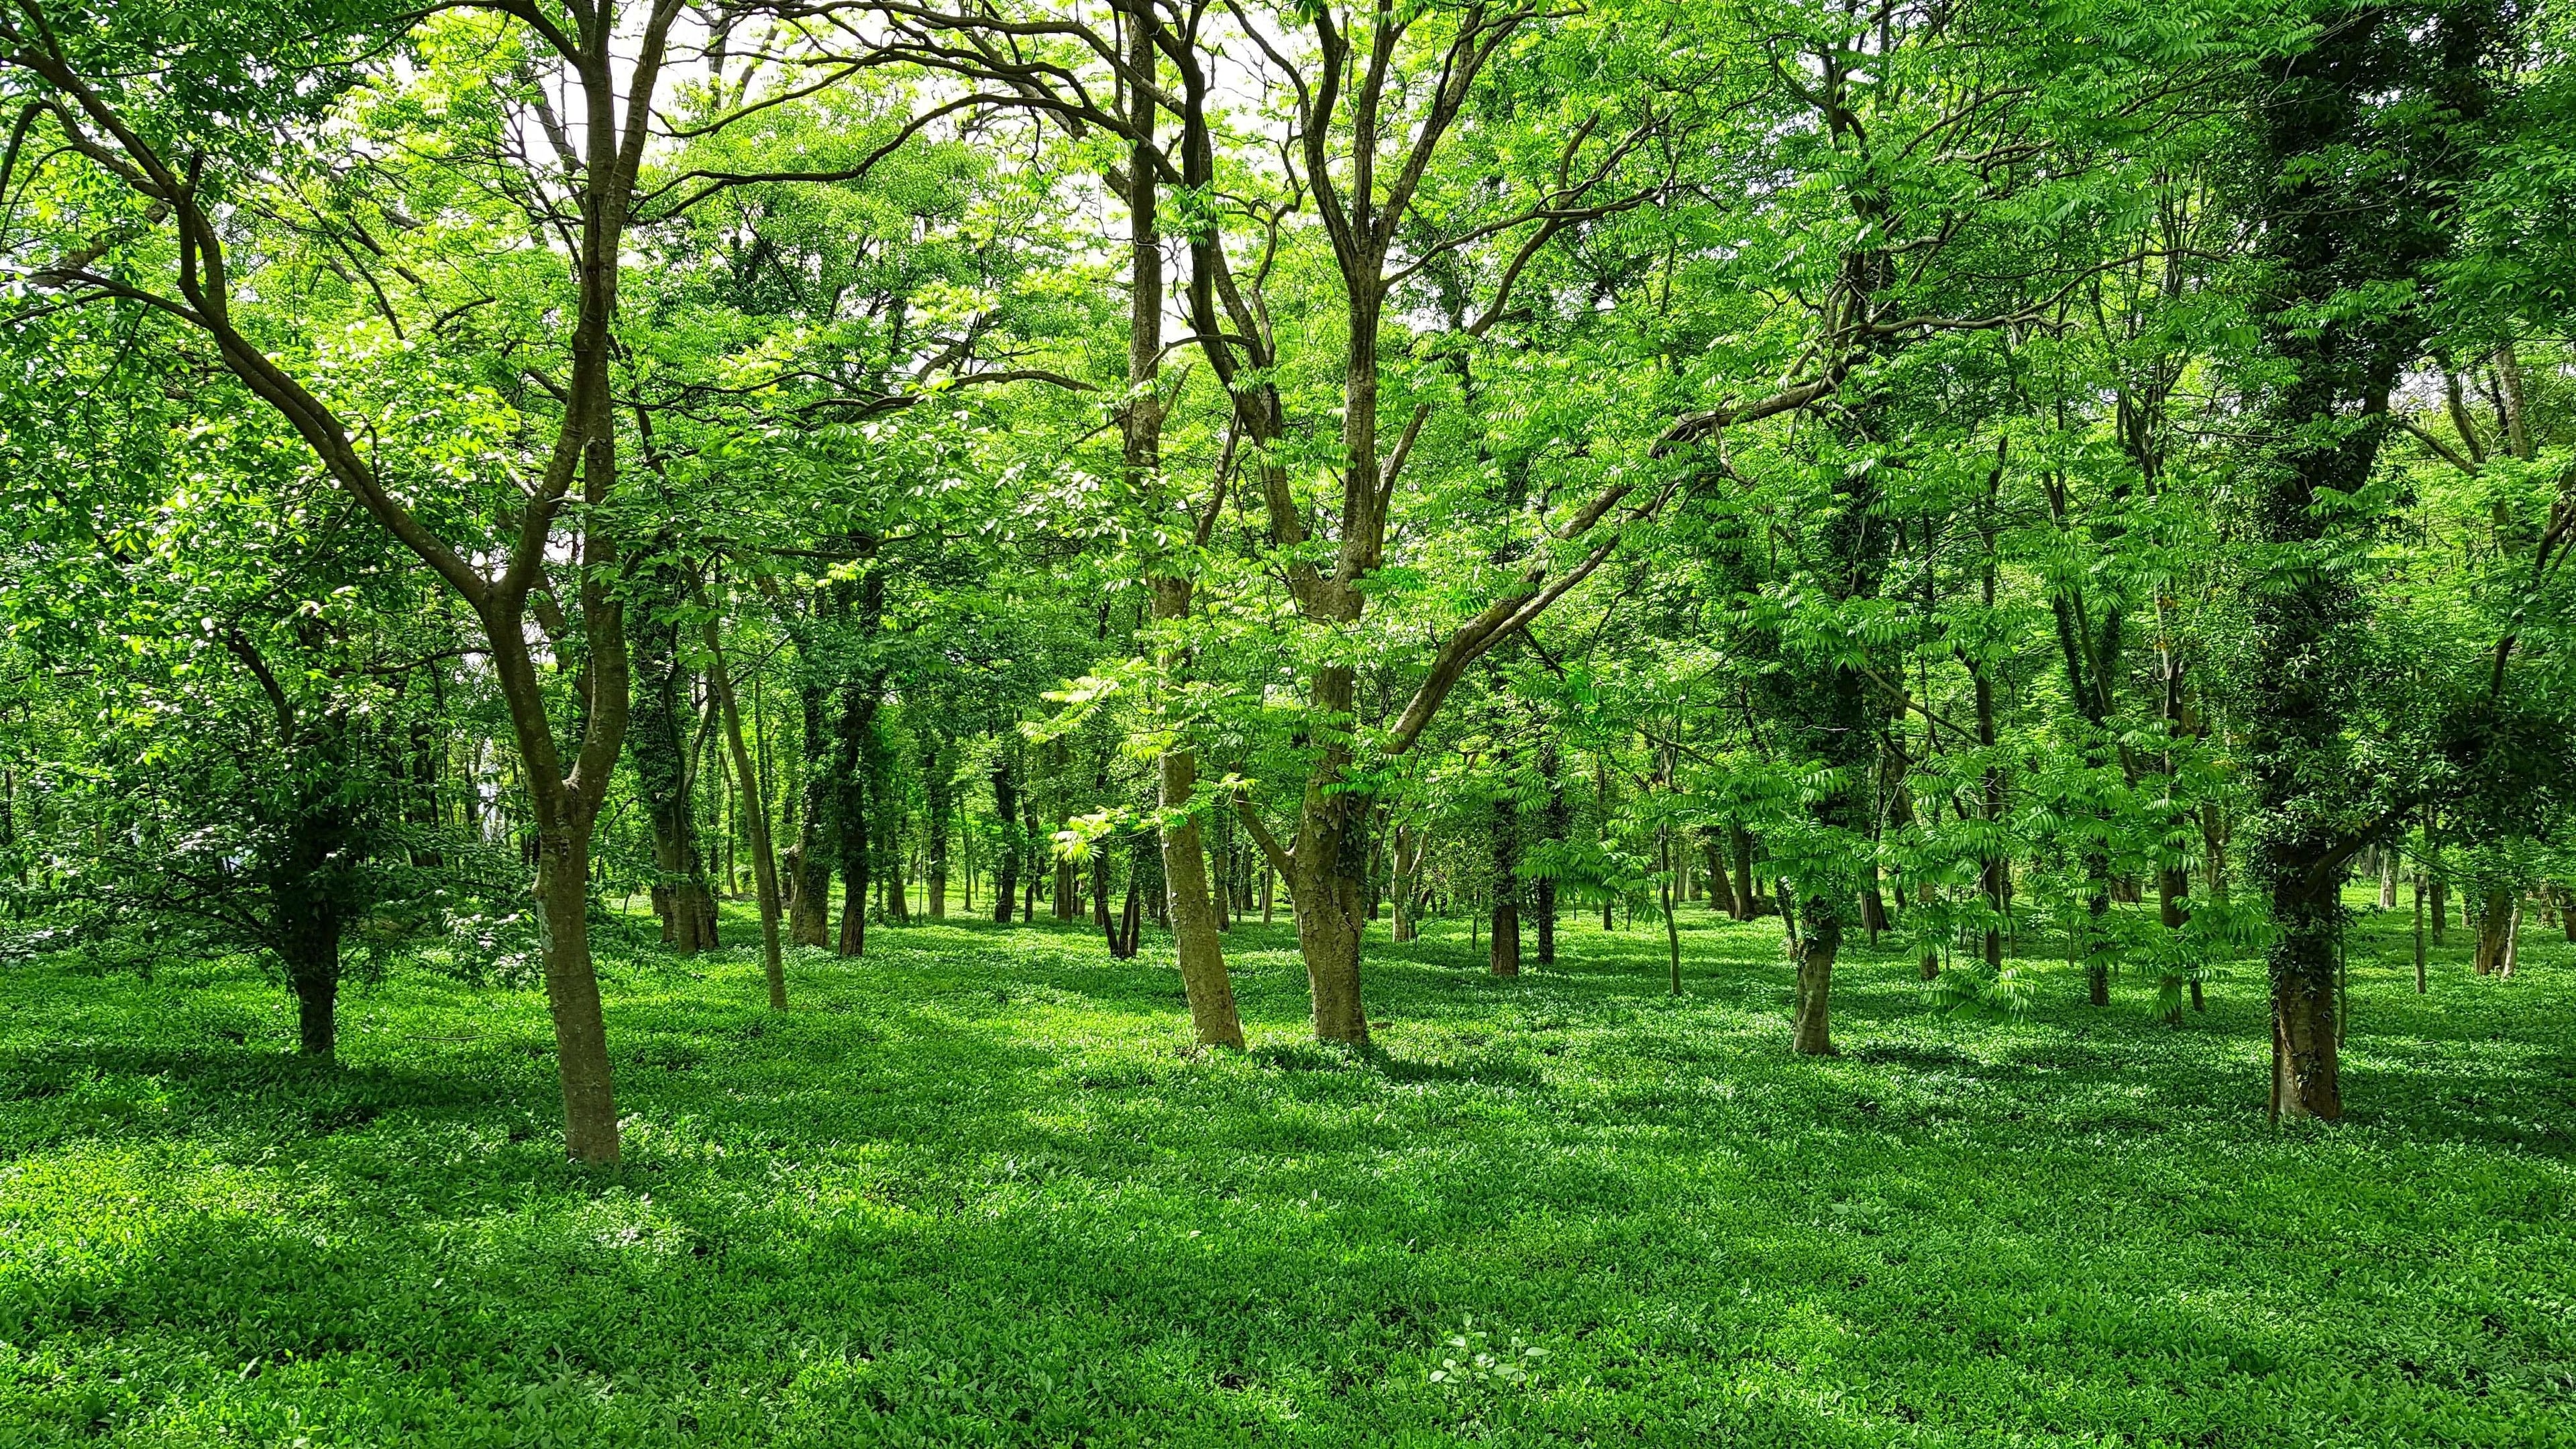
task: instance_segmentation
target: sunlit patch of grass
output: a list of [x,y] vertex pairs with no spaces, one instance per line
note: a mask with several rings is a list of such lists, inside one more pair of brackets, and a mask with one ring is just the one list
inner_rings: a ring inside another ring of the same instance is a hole
[[2260,970],[2239,964],[2179,1031],[2152,1021],[2146,981],[2097,1012],[2062,966],[2034,961],[2038,1008],[2020,1020],[1936,1013],[1907,960],[1855,951],[1837,973],[1838,1059],[1792,1058],[1777,931],[1688,918],[1685,996],[1667,996],[1660,932],[1568,922],[1558,966],[1495,982],[1452,922],[1370,959],[1371,1051],[1307,1041],[1303,976],[1285,927],[1239,929],[1230,947],[1251,1048],[1239,1055],[1193,1049],[1175,974],[1152,957],[1113,963],[1087,932],[956,924],[873,931],[865,962],[797,952],[787,1016],[767,1013],[749,949],[680,964],[650,953],[605,966],[629,1163],[611,1176],[563,1165],[543,1003],[417,971],[349,992],[339,1067],[294,1062],[286,997],[240,961],[166,970],[148,982],[22,967],[0,978],[0,1444],[628,1444],[1071,1443],[2532,1444],[2576,1442],[2576,1219],[2570,1217],[2572,951],[2533,932],[2514,981],[2470,977],[2456,936],[2416,997],[2402,916],[2362,921],[2353,957],[2347,1124],[2267,1127]]

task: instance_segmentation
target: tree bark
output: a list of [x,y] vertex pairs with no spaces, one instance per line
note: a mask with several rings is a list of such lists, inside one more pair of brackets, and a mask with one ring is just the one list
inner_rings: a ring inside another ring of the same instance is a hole
[[[2257,559],[2243,591],[2251,670],[2244,717],[2246,776],[2254,806],[2247,874],[2269,895],[2277,934],[2269,959],[2274,1011],[2273,1110],[2282,1117],[2340,1118],[2338,972],[2343,921],[2339,893],[2367,809],[2344,734],[2360,666],[2349,633],[2361,610],[2358,586],[2335,562],[2346,542],[2329,536],[2328,499],[2363,497],[2388,426],[2390,396],[2434,328],[2425,308],[2354,309],[2355,296],[2415,293],[2449,251],[2464,170],[2482,153],[2469,127],[2489,109],[2491,53],[2505,48],[2494,10],[2446,6],[2435,27],[2389,10],[2356,10],[2300,51],[2269,62],[2247,136],[2259,280],[2254,317],[2267,371],[2252,431],[2261,449],[2240,472]],[[2355,150],[2367,158],[2415,156],[2401,168],[2351,163]]]
[[762,782],[747,747],[741,717],[721,643],[718,624],[712,614],[703,623],[704,640],[709,654],[709,680],[722,714],[727,743],[744,803],[743,820],[752,846],[755,886],[761,920],[764,974],[769,1006],[774,1012],[788,1009],[781,948],[782,906],[779,878]]
[[1408,942],[1418,938],[1419,871],[1424,850],[1422,826],[1400,823],[1393,832],[1393,908],[1392,939],[1397,942]]
[[341,923],[336,912],[324,903],[308,899],[296,902],[280,902],[278,951],[297,1002],[299,1054],[322,1059],[332,1059],[336,1052],[336,998],[341,972]]
[[538,832],[539,857],[535,885],[547,992],[556,1045],[559,1078],[567,1128],[567,1152],[574,1161],[597,1165],[614,1164],[619,1158],[619,1134],[603,1015],[587,930],[589,832],[556,826]]
[[798,691],[802,722],[805,776],[797,844],[788,851],[789,939],[793,945],[820,948],[829,944],[830,889],[833,872],[825,826],[831,816],[832,780],[828,766],[827,693],[818,682],[802,681]]
[[1711,912],[1721,912],[1731,917],[1737,916],[1735,894],[1729,877],[1721,836],[1714,827],[1703,832],[1704,873],[1707,879],[1706,902]]
[[994,923],[1010,925],[1017,896],[1023,843],[1020,839],[1018,785],[1012,752],[998,750],[991,775],[998,838],[993,866],[995,892]]
[[[2157,872],[2160,924],[2169,932],[2180,932],[2189,922],[2188,896],[2189,884],[2185,868],[2178,863],[2165,865]],[[2199,979],[2193,976],[2178,982],[2170,978],[2160,983],[2160,998],[2171,997],[2178,1002],[2187,986],[2191,1010],[2203,1010]],[[2178,1007],[2167,1012],[2167,1024],[2179,1026],[2181,1019]]]
[[836,949],[841,957],[863,956],[874,858],[868,765],[879,702],[873,683],[861,680],[844,687],[834,756],[835,800],[835,834],[844,889]]
[[1178,962],[1197,1044],[1242,1049],[1244,1040],[1207,882],[1200,820],[1183,812],[1193,799],[1196,781],[1195,758],[1186,748],[1166,749],[1159,763],[1160,802],[1167,819],[1179,820],[1162,831],[1162,856]]
[[1492,902],[1489,970],[1495,977],[1518,977],[1521,953],[1518,809],[1508,797],[1499,797],[1493,804],[1492,832],[1494,885]]
[[2481,976],[2496,974],[2504,968],[2518,921],[2518,892],[2507,886],[2491,885],[2484,894],[2477,922],[2473,959],[2474,973]]
[[1830,1036],[1830,994],[1832,970],[1843,934],[1842,903],[1837,897],[1811,896],[1801,903],[1799,929],[1791,950],[1796,974],[1792,1048],[1803,1055],[1837,1055]]
[[933,920],[945,920],[947,913],[947,892],[950,870],[949,857],[953,792],[943,742],[937,731],[928,731],[922,747],[924,799],[924,860],[923,869],[927,916]]
[[677,650],[677,624],[672,615],[684,595],[664,565],[645,584],[660,584],[632,636],[634,700],[631,711],[631,756],[652,836],[656,876],[651,893],[665,942],[683,957],[717,947],[715,903],[698,837],[690,754],[683,744],[681,701],[686,673]]

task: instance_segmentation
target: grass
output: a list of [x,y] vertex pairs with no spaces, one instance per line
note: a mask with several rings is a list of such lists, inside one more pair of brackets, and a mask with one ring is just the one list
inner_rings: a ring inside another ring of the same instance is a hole
[[1286,928],[1238,930],[1231,953],[1253,1046],[1241,1057],[1189,1051],[1175,974],[1149,959],[1113,964],[1087,934],[956,925],[873,931],[864,963],[800,954],[788,1015],[763,1011],[754,954],[610,962],[609,1011],[630,1160],[612,1176],[562,1164],[546,1022],[538,998],[407,972],[347,995],[340,1067],[292,1061],[286,994],[237,961],[113,978],[27,965],[0,985],[0,1443],[351,1445],[1189,1444],[2576,1445],[2576,1221],[2569,1215],[2575,955],[2533,930],[2517,980],[2471,977],[2456,936],[2419,1000],[2395,916],[2367,923],[2354,957],[2345,1125],[2267,1128],[2260,981],[2241,969],[2180,1032],[2150,1022],[2142,982],[2101,1013],[2058,966],[2024,1021],[1929,1013],[1901,960],[1860,956],[1837,974],[1839,1060],[1796,1060],[1785,1051],[1788,977],[1772,927],[1691,923],[1686,998],[1664,995],[1660,933],[1570,928],[1561,965],[1506,984],[1482,975],[1454,924],[1405,949],[1374,943],[1368,986],[1381,1049],[1363,1060],[1305,1042],[1303,986]]

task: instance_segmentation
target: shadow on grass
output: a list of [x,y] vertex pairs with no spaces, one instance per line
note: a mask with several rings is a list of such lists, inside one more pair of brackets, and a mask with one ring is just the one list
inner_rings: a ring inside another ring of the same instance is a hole
[[[2390,966],[2355,973],[2355,1134],[2263,1129],[2260,977],[2232,974],[2182,1032],[2155,1024],[2134,981],[2108,1012],[2081,1006],[2079,980],[2033,967],[2041,1004],[2021,1020],[1928,1011],[1901,955],[1855,951],[1836,975],[1840,1060],[1791,1057],[1776,927],[1690,924],[1683,998],[1666,996],[1660,936],[1569,928],[1556,966],[1499,982],[1451,931],[1370,955],[1371,1052],[1314,1046],[1289,928],[1241,927],[1228,942],[1254,1049],[1240,1055],[1191,1050],[1176,976],[1158,953],[1113,963],[1085,930],[958,923],[874,931],[866,960],[798,953],[787,1015],[764,1010],[750,952],[633,963],[613,975],[609,1019],[631,1160],[618,1175],[564,1167],[540,1000],[404,978],[353,999],[349,1066],[318,1070],[245,1044],[174,1044],[157,996],[130,982],[0,979],[0,1129],[25,1147],[1,1191],[0,1326],[51,1367],[0,1385],[0,1418],[62,1427],[156,1423],[165,1440],[254,1439],[188,1413],[332,1416],[351,1439],[518,1443],[565,1416],[567,1443],[1643,1441],[2276,1443],[2333,1432],[2395,1443],[2441,1412],[2451,1442],[2526,1442],[2561,1404],[2565,1333],[2531,1289],[2576,1265],[2558,1201],[2564,1138],[2516,1125],[2569,1117],[2559,984],[2442,982],[2428,1003]],[[1532,1391],[1447,1388],[1428,1378],[1448,1338],[1524,1336],[1551,1354]],[[210,974],[205,1021],[274,1034],[275,988]]]

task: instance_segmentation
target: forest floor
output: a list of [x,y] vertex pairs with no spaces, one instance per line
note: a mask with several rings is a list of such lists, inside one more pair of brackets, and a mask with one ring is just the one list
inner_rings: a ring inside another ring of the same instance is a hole
[[2235,966],[2180,1031],[2152,1021],[2147,982],[2094,1011],[2066,967],[2039,964],[2038,1007],[2023,1020],[1930,1011],[1904,959],[1855,955],[1836,974],[1837,1060],[1791,1057],[1777,928],[1691,919],[1684,999],[1666,995],[1660,931],[1569,926],[1558,967],[1490,980],[1453,922],[1408,948],[1373,941],[1367,988],[1379,1047],[1362,1059],[1307,1043],[1303,982],[1287,927],[1238,929],[1231,950],[1252,1049],[1240,1056],[1191,1052],[1175,973],[1152,957],[1117,964],[1083,931],[955,925],[873,930],[863,963],[799,952],[785,1016],[764,1011],[754,950],[681,962],[647,949],[605,965],[628,1165],[606,1176],[565,1166],[542,1000],[408,968],[346,992],[338,1067],[293,1061],[288,995],[242,960],[110,976],[23,963],[0,974],[0,1443],[367,1445],[1171,1444],[2576,1445],[2576,951],[2532,929],[2515,980],[2472,977],[2457,930],[2416,997],[2401,916],[2365,916],[2353,957],[2344,1125],[2274,1129],[2264,1119],[2266,1017],[2258,969]]

